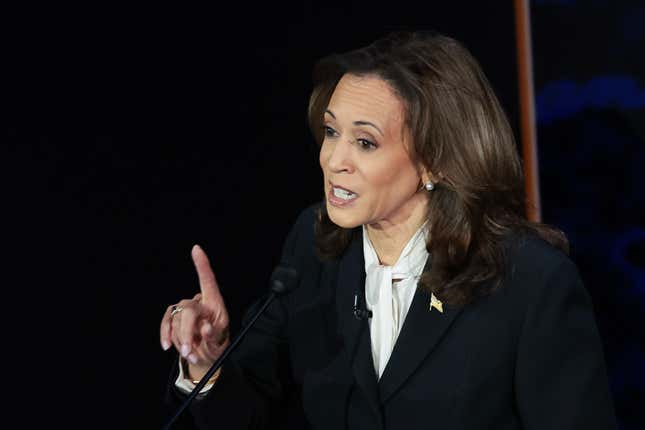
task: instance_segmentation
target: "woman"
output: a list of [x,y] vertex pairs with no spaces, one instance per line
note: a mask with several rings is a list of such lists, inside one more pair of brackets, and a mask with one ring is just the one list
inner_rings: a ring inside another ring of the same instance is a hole
[[[603,429],[616,428],[602,352],[589,298],[573,263],[566,257],[567,241],[559,230],[525,220],[522,171],[508,122],[479,65],[459,43],[445,36],[421,33],[395,33],[357,51],[325,58],[316,65],[308,119],[320,148],[320,162],[324,177],[325,201],[302,212],[286,240],[283,255],[295,262],[301,276],[297,290],[274,303],[184,416],[184,427],[284,428],[359,429],[421,428],[462,429]],[[170,380],[168,405],[175,408],[228,344],[228,314],[205,253],[196,246],[193,253],[202,293],[167,309],[161,324],[161,341],[165,350],[173,344],[183,358]],[[355,312],[355,297],[361,311]]]

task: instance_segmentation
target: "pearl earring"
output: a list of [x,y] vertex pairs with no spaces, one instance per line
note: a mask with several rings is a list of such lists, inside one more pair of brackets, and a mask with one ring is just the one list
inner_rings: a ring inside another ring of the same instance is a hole
[[434,190],[435,186],[433,182],[429,181],[425,183],[425,188],[427,191],[431,191]]

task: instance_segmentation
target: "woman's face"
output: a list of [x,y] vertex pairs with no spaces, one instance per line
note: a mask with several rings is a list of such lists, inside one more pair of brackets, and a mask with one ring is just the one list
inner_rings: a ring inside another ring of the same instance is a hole
[[327,211],[332,222],[344,228],[351,228],[364,224],[404,224],[414,214],[418,219],[419,209],[424,210],[428,195],[418,190],[421,179],[420,172],[410,158],[408,150],[410,139],[409,133],[404,124],[404,105],[389,85],[383,80],[374,76],[361,77],[345,74],[335,88],[324,116],[324,138],[320,153],[320,164],[323,171]]

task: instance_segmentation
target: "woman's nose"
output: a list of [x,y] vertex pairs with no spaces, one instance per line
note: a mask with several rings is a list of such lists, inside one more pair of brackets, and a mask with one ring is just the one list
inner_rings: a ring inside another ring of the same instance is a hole
[[353,171],[352,153],[351,152],[352,146],[351,142],[345,139],[343,140],[339,139],[336,143],[334,143],[330,149],[330,152],[328,160],[328,165],[329,169],[335,172],[347,171],[349,172]]

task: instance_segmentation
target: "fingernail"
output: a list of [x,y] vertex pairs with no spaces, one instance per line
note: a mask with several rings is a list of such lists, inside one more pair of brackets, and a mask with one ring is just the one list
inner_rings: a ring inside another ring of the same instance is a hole
[[190,348],[188,344],[182,344],[181,347],[181,355],[186,358],[188,355],[190,351]]
[[206,324],[205,330],[206,334],[211,334],[212,330],[212,326],[210,324]]
[[190,363],[195,364],[197,363],[197,358],[195,354],[190,354],[187,358],[187,359]]
[[165,351],[169,349],[170,348],[170,344],[169,342],[164,340],[161,345],[162,345],[162,349]]

